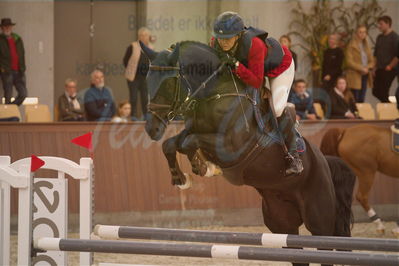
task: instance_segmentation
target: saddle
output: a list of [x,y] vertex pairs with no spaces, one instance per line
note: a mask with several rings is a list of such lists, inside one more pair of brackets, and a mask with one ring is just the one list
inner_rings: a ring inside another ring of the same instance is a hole
[[[260,93],[257,89],[253,89],[253,98],[257,104],[254,107],[254,114],[260,131],[272,138],[275,142],[280,143],[285,140],[281,140],[280,134],[278,131],[278,124],[273,106],[271,92],[268,88],[264,87]],[[299,123],[296,121],[295,128],[295,134],[296,138],[297,152],[301,154],[306,151],[306,145],[301,134],[299,133],[298,128]],[[293,121],[296,120],[295,106],[287,102],[286,112],[287,110],[288,114]],[[262,110],[259,104],[262,100],[268,102],[270,110],[271,115],[267,115],[266,110]]]
[[396,119],[394,123],[395,124],[391,126],[392,136],[392,150],[395,152],[399,154],[399,119]]

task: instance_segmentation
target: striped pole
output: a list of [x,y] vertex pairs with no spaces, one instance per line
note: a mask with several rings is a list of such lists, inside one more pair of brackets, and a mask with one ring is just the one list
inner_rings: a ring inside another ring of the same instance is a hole
[[34,243],[35,248],[43,250],[86,252],[121,253],[128,254],[160,255],[169,256],[216,258],[254,260],[279,261],[286,261],[298,263],[344,264],[355,265],[399,265],[399,256],[395,255],[377,254],[357,253],[337,251],[311,251],[295,249],[281,249],[245,246],[194,244],[158,243],[154,242],[140,242],[100,240],[66,239],[54,238],[40,238]]
[[270,247],[303,247],[325,249],[360,250],[379,251],[384,251],[399,252],[399,240],[391,239],[379,239],[363,238],[341,237],[309,236],[305,236],[281,234],[257,233],[224,232],[214,231],[186,230],[157,228],[139,227],[117,226],[95,225],[94,233],[102,238],[118,239],[125,238],[156,240],[181,241],[194,242],[221,243],[245,245],[258,245]]

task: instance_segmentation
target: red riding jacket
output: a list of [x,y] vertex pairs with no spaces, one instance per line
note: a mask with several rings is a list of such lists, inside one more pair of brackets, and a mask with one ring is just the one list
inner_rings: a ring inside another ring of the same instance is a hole
[[[268,54],[268,49],[264,42],[258,37],[254,37],[251,41],[251,46],[248,53],[247,58],[247,63],[240,62],[238,66],[234,71],[237,76],[248,85],[256,88],[260,88],[263,84],[264,76],[272,77],[276,77],[278,76],[287,69],[288,69],[292,61],[292,55],[287,47],[282,46],[284,53],[283,59],[279,66],[265,73],[264,68],[264,61]],[[216,42],[215,38],[211,38],[210,46],[215,47]]]

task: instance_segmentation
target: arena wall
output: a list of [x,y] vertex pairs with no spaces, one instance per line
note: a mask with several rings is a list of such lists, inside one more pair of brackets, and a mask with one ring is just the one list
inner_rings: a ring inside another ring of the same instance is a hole
[[[97,217],[127,219],[137,219],[136,223],[164,223],[169,219],[179,220],[179,217],[190,217],[191,223],[215,223],[234,224],[238,219],[248,224],[261,222],[260,199],[255,190],[249,186],[238,187],[231,185],[221,177],[210,178],[194,177],[195,186],[191,189],[182,191],[172,186],[166,160],[161,150],[161,142],[151,141],[144,131],[144,124],[139,122],[126,124],[97,123],[0,124],[0,155],[10,155],[13,161],[30,156],[31,154],[63,157],[76,161],[81,157],[90,156],[87,151],[70,143],[71,139],[90,131],[94,131],[95,199],[95,208]],[[399,192],[399,180],[378,174],[370,196],[370,202],[384,218],[394,219],[398,217]],[[339,121],[305,122],[301,124],[301,131],[312,143],[319,145],[323,135],[330,127],[347,127],[363,123],[370,123],[383,127],[389,127],[393,122],[387,121],[366,122]],[[70,179],[71,185],[69,192],[69,208],[71,212],[78,212],[78,183]],[[182,129],[182,123],[174,123],[168,130],[166,136],[171,136]],[[178,155],[185,171],[190,173],[190,166],[186,158]],[[49,177],[55,174],[44,170],[39,170],[37,177]],[[235,216],[236,212],[252,213],[252,215]],[[367,217],[359,210],[357,217],[363,219]],[[17,205],[13,205],[12,209],[15,214]],[[378,208],[385,210],[385,217]],[[114,213],[113,217],[101,214],[105,214]]]

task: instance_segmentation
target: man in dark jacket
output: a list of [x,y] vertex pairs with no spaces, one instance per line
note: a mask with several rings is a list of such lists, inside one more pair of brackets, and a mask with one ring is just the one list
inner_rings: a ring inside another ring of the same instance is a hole
[[288,101],[289,102],[293,103],[295,106],[296,114],[297,116],[297,120],[305,119],[312,120],[317,120],[317,118],[315,110],[313,104],[313,98],[311,94],[307,91],[306,86],[306,81],[302,79],[299,79],[294,82],[293,91],[291,91]]
[[[2,18],[0,26],[1,30],[0,39],[0,74],[4,90],[5,104],[14,104],[21,105],[27,95],[25,72],[26,68],[25,63],[25,55],[23,42],[20,36],[12,32],[12,27],[15,25],[10,18]],[[18,94],[14,101],[11,103],[12,91],[14,85],[18,93]]]
[[146,76],[148,71],[149,65],[149,60],[141,50],[139,43],[140,41],[149,47],[151,39],[151,33],[147,28],[143,27],[138,30],[138,40],[130,44],[127,49],[123,58],[123,63],[125,67],[125,77],[126,77],[129,90],[130,101],[132,110],[131,114],[132,116],[132,120],[140,120],[137,115],[138,97],[138,93],[140,93],[140,98],[142,114],[144,120],[147,113],[148,95],[146,83]]
[[[398,85],[398,86],[396,90],[395,97],[396,97],[397,109],[399,110],[399,83]],[[396,63],[397,65],[399,61],[399,41],[397,45]],[[399,69],[397,66],[397,76],[398,84],[399,82]]]
[[104,75],[102,71],[98,70],[94,70],[91,75],[91,86],[86,92],[84,96],[84,104],[88,121],[110,121],[115,114],[115,106],[111,90],[105,87],[104,79]]
[[375,58],[376,56],[376,64],[374,84],[372,92],[374,96],[382,102],[389,102],[389,90],[394,79],[396,75],[396,69],[395,67],[397,63],[396,52],[397,54],[397,47],[399,40],[399,36],[392,28],[392,19],[388,16],[383,16],[378,19],[378,27],[381,33],[377,38],[374,53]]
[[337,34],[330,34],[328,41],[328,49],[325,50],[323,55],[322,76],[322,86],[325,90],[330,91],[334,86],[338,77],[342,75],[342,69],[344,58],[344,53],[342,49],[338,46],[339,42],[339,38]]
[[65,82],[65,92],[60,96],[58,101],[59,117],[59,121],[84,121],[84,111],[83,104],[79,100],[77,96],[77,81],[73,79],[67,79]]

